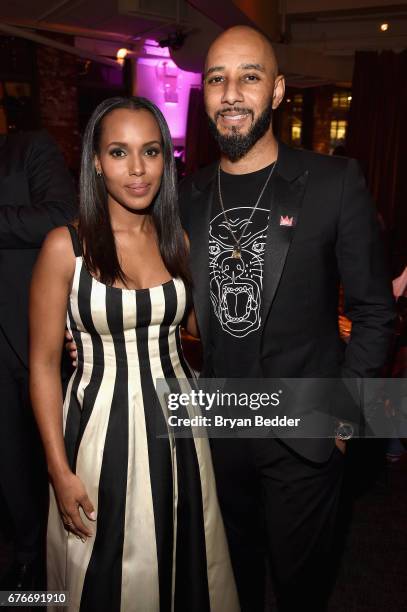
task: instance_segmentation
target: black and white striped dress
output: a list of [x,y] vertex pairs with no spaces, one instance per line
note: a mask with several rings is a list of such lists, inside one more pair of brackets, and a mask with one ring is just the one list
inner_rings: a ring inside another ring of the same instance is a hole
[[216,491],[208,441],[205,437],[178,438],[156,437],[157,424],[165,418],[156,394],[155,381],[160,378],[184,379],[191,376],[182,354],[179,325],[187,306],[187,293],[183,282],[177,278],[150,289],[130,290],[106,286],[91,276],[84,265],[76,231],[70,226],[76,257],[76,266],[68,307],[67,321],[78,348],[78,365],[69,383],[64,404],[64,432],[67,455],[71,466],[83,482],[98,515],[95,524],[82,515],[95,534],[84,543],[64,530],[52,489],[48,530],[48,589],[69,591],[69,611],[93,612],[236,612],[239,608]]

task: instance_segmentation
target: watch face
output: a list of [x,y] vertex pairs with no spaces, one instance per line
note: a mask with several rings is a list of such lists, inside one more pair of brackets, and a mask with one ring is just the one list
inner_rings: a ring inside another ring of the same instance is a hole
[[351,438],[353,434],[354,431],[353,426],[349,423],[340,423],[336,429],[336,437],[337,437],[342,440],[347,440]]

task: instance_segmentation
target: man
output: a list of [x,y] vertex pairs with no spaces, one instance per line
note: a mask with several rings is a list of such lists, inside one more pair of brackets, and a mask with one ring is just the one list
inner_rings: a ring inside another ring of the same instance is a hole
[[[203,346],[204,362],[203,376],[223,378],[289,377],[298,378],[371,377],[377,375],[386,357],[394,320],[393,300],[383,261],[374,210],[356,161],[294,150],[276,141],[272,128],[272,111],[278,107],[284,97],[284,77],[278,74],[273,48],[265,37],[249,27],[237,26],[222,33],[210,47],[205,65],[204,86],[205,103],[211,129],[221,149],[221,160],[182,182],[180,203],[183,225],[190,238],[190,254],[195,308]],[[333,435],[345,436],[340,424],[330,438],[211,440],[219,494],[243,611],[264,610],[261,520],[265,522],[266,544],[280,612],[311,609],[315,612],[325,609],[335,521],[341,482],[345,444]],[[346,313],[353,323],[351,338],[344,353],[337,324],[338,290],[340,281],[345,289]]]
[[39,438],[35,427],[28,396],[28,295],[32,269],[43,240],[51,229],[71,221],[75,214],[75,194],[73,182],[57,146],[45,131],[0,136],[0,280],[1,286],[0,309],[0,497],[14,531],[15,562],[0,580],[2,589],[29,589],[44,586],[35,575],[40,565],[47,508],[47,476]]

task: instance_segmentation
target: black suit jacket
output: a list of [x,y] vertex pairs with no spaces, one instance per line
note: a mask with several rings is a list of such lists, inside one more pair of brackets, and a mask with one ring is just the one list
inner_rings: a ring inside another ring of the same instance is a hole
[[[263,277],[261,352],[252,358],[259,360],[259,368],[265,378],[298,378],[373,377],[378,375],[386,357],[392,337],[395,314],[390,282],[384,261],[379,230],[371,200],[358,164],[355,160],[321,155],[311,152],[292,149],[280,143],[277,164],[272,181],[271,211],[266,244]],[[180,190],[180,205],[183,225],[190,238],[190,263],[194,285],[193,289],[194,303],[203,346],[204,363],[203,376],[211,376],[211,344],[209,324],[210,306],[208,256],[208,232],[216,179],[216,165],[212,165],[184,180]],[[286,442],[296,451],[312,460],[322,461],[328,458],[333,446],[333,439],[291,439]],[[338,326],[338,289],[341,282],[345,292],[345,313],[352,321],[352,334],[346,349],[341,341]],[[291,226],[281,225],[282,217],[293,218]]]
[[72,220],[75,215],[75,193],[73,181],[64,163],[62,155],[56,144],[45,131],[0,136],[0,281],[1,285],[0,300],[0,325],[9,342],[25,365],[28,360],[28,297],[32,270],[40,247],[46,235],[52,228],[63,225]]

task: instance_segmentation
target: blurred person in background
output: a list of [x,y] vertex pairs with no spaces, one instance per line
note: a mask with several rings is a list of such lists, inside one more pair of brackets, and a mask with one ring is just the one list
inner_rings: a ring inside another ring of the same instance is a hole
[[32,270],[44,238],[50,230],[71,220],[75,214],[75,194],[73,182],[56,143],[45,131],[0,135],[0,377],[0,500],[5,520],[12,528],[11,538],[15,548],[15,559],[0,579],[0,589],[34,589],[42,586],[41,569],[43,558],[43,541],[46,518],[47,477],[43,455],[28,396],[28,296]]
[[[391,375],[395,378],[407,378],[407,266],[403,265],[401,273],[399,267],[397,275],[392,282],[393,294],[396,301],[397,315],[397,331],[391,366]],[[386,456],[388,463],[396,463],[407,460],[407,437],[401,438],[395,437],[389,440]],[[403,431],[407,432],[406,415],[400,414],[400,400],[394,399],[390,407],[390,416],[396,419],[396,430],[400,436]]]

